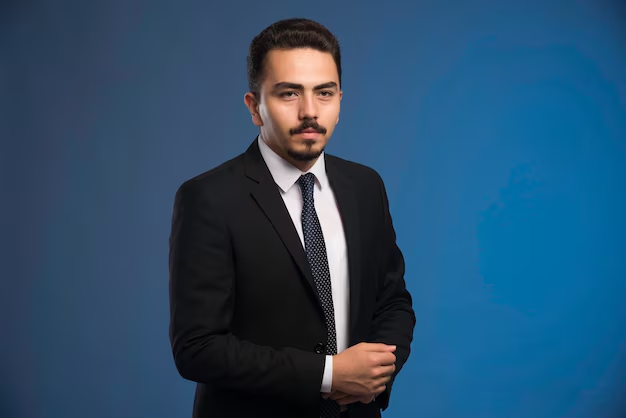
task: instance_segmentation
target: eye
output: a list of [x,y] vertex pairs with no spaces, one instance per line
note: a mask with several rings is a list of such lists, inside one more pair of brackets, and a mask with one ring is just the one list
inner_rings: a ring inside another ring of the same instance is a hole
[[334,95],[335,94],[331,91],[321,91],[320,94],[321,95],[324,97],[330,97]]
[[280,93],[280,97],[287,98],[291,98],[295,97],[296,93],[297,92],[289,91],[288,92],[284,92]]

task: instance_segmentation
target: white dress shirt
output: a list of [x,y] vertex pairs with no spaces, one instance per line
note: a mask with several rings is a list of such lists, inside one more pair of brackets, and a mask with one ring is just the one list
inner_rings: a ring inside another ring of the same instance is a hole
[[[315,174],[314,204],[324,237],[326,248],[331,279],[337,342],[337,354],[347,349],[349,301],[349,290],[347,250],[343,226],[337,204],[326,174],[324,153],[322,154],[308,172]],[[304,248],[305,248],[301,217],[303,206],[303,200],[300,187],[297,181],[304,173],[274,152],[259,135],[258,142],[262,156],[274,180],[278,187]],[[332,378],[333,356],[327,355],[322,382],[321,392],[331,392]]]

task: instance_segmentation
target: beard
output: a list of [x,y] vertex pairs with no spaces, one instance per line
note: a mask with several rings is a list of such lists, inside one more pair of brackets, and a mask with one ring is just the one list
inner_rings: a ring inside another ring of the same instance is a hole
[[[319,157],[324,150],[324,147],[318,150],[311,149],[316,142],[304,140],[304,144],[307,148],[303,151],[297,151],[291,148],[287,150],[288,155],[295,160],[305,162],[314,160]],[[307,118],[303,122],[298,128],[290,129],[290,135],[294,135],[300,133],[306,129],[312,129],[325,136],[327,130],[324,126],[319,125],[315,119]]]
[[318,150],[312,149],[312,145],[316,142],[312,141],[306,141],[307,149],[299,151],[291,148],[288,149],[287,152],[290,157],[297,161],[301,161],[306,162],[311,161],[317,159],[321,155],[324,150],[324,147]]

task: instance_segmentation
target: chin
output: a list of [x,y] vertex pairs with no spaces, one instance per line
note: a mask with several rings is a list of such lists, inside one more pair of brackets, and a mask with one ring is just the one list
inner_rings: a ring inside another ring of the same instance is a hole
[[321,154],[324,150],[323,146],[313,148],[309,146],[310,147],[305,147],[291,148],[287,151],[290,157],[297,161],[311,161],[317,159]]

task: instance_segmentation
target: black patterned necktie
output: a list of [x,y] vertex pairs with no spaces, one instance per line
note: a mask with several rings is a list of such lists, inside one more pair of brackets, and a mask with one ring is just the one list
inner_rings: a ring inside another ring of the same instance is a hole
[[[327,350],[326,354],[331,355],[337,354],[337,348],[336,333],[331,281],[326,249],[324,238],[314,204],[314,192],[315,176],[311,173],[307,173],[298,180],[301,190],[303,199],[302,224],[306,253],[324,312],[328,335]],[[334,401],[321,399],[321,418],[336,418],[340,416],[340,406]]]

